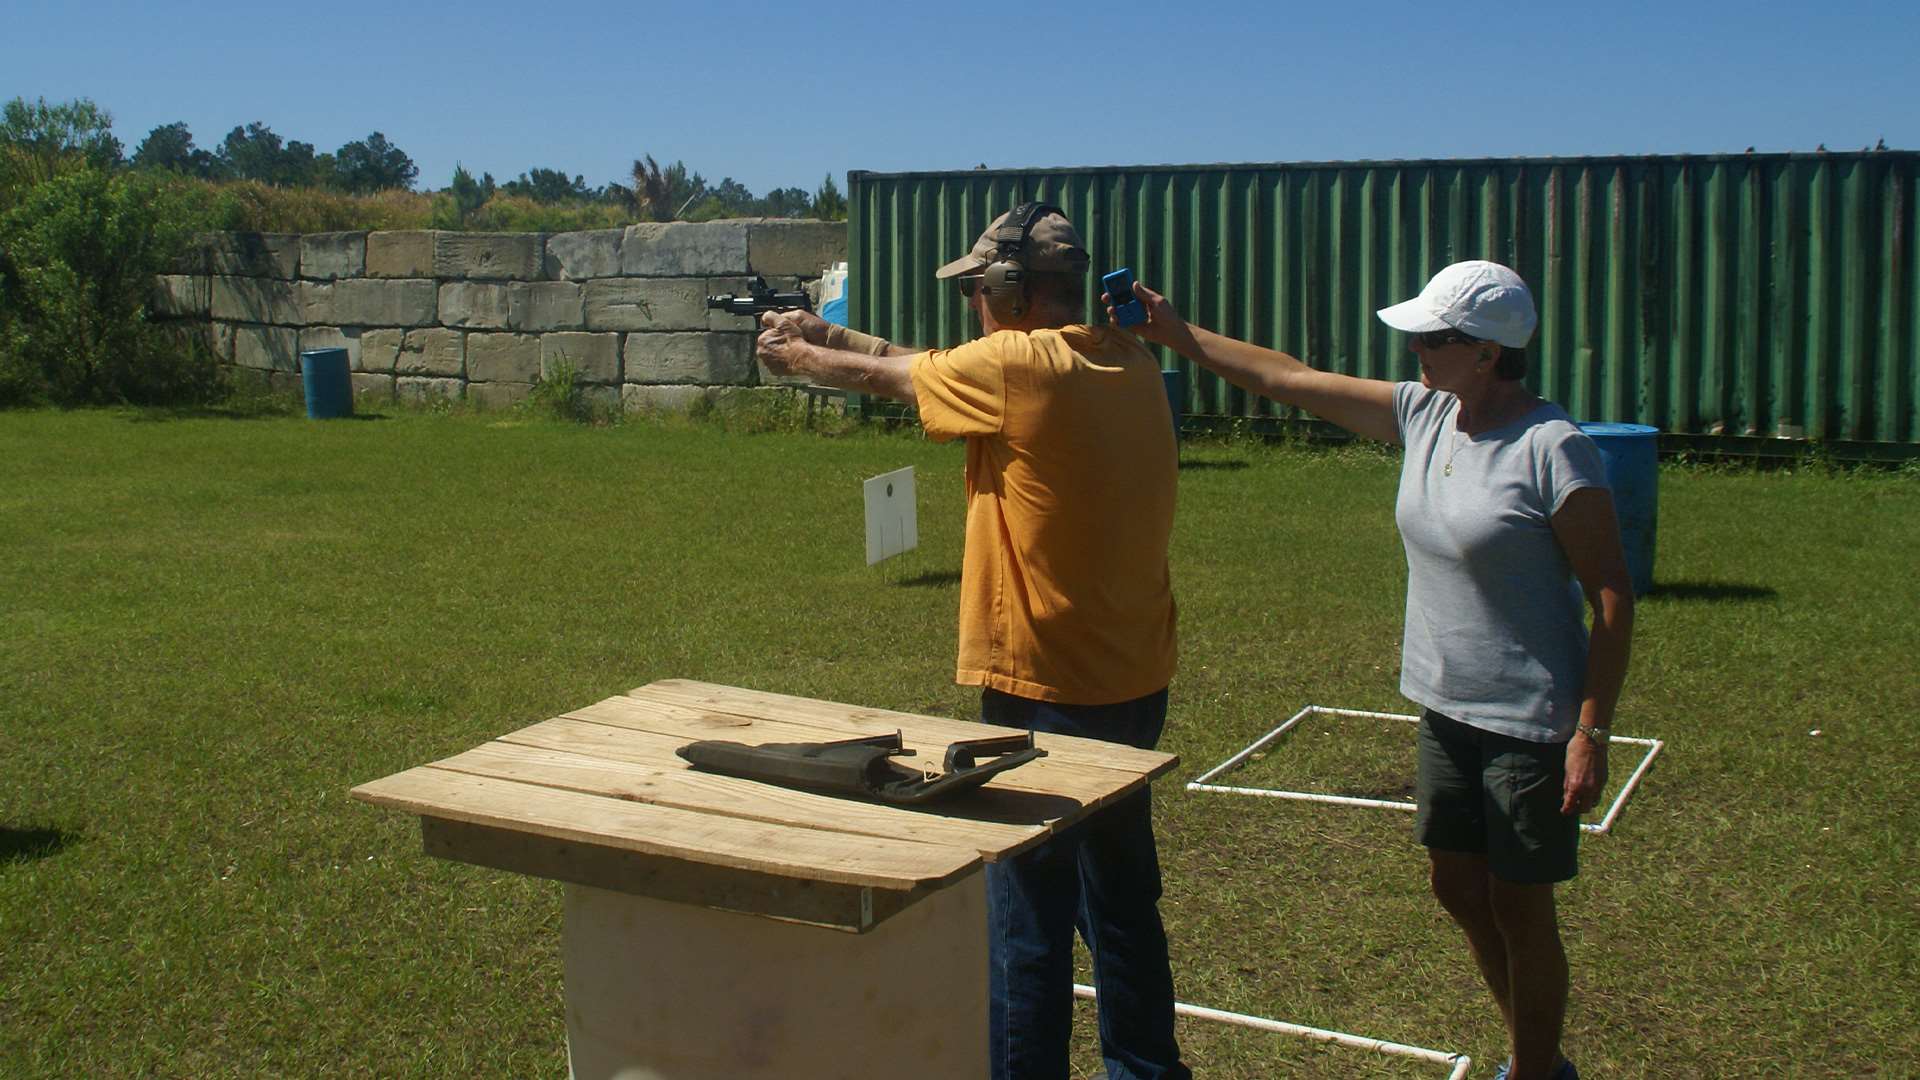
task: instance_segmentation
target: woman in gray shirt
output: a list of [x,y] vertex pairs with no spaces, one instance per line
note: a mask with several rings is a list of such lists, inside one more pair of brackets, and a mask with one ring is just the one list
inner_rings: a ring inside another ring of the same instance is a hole
[[1493,262],[1471,261],[1446,266],[1417,297],[1378,312],[1384,323],[1406,333],[1421,370],[1420,382],[1393,383],[1319,371],[1286,354],[1219,335],[1183,321],[1163,296],[1136,285],[1150,318],[1132,329],[1251,391],[1312,412],[1364,436],[1406,447],[1395,510],[1409,566],[1400,690],[1425,709],[1419,727],[1416,835],[1429,851],[1433,891],[1462,930],[1509,1031],[1511,1059],[1496,1075],[1514,1080],[1577,1080],[1576,1070],[1558,1051],[1570,980],[1554,903],[1554,885],[1575,876],[1579,815],[1595,808],[1606,779],[1608,730],[1628,664],[1634,597],[1599,451],[1562,410],[1526,389],[1524,348],[1538,323],[1531,295],[1516,273]]

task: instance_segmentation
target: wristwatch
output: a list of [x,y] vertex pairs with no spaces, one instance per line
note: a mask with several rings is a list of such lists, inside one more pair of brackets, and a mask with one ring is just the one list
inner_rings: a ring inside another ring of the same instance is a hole
[[1584,735],[1596,746],[1604,749],[1608,746],[1610,738],[1610,728],[1582,723],[1577,723],[1576,728],[1578,733]]

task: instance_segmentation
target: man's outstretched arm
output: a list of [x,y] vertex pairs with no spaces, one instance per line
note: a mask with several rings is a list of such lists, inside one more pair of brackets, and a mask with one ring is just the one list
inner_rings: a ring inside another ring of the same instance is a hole
[[859,393],[875,394],[917,404],[908,361],[915,353],[862,334],[859,341],[851,339],[851,332],[840,340],[871,347],[884,346],[884,351],[877,354],[808,341],[812,329],[825,341],[829,339],[827,334],[786,313],[764,315],[756,347],[759,358],[776,374],[803,377],[824,385]]

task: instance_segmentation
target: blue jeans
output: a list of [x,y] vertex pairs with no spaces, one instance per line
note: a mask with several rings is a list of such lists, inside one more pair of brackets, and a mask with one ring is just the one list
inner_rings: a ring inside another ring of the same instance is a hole
[[[1142,789],[1025,853],[987,866],[990,969],[990,1051],[993,1080],[1060,1080],[1069,1075],[1068,1053],[1072,1018],[1072,946],[1076,927],[1090,950],[1098,999],[1100,1041],[1108,1076],[1114,1080],[1189,1080],[1192,1072],[1181,1062],[1173,1028],[1174,1001],[1167,941],[1157,907],[1162,885],[1151,824],[1149,791]],[[982,719],[988,723],[1153,748],[1160,735],[1167,711],[1167,690],[1115,705],[1079,706],[1033,701],[988,689],[983,692]]]

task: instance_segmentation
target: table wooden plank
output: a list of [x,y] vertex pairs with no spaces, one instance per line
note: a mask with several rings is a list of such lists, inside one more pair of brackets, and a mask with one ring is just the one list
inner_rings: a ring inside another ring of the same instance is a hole
[[356,787],[351,795],[362,800],[433,817],[509,829],[574,842],[776,875],[904,891],[954,880],[981,864],[977,848],[818,831],[609,798],[423,766]]
[[[949,741],[1023,732],[1016,729],[806,698],[681,679],[665,679],[628,691],[628,696],[686,707],[714,714],[832,725],[873,723],[882,731],[898,728]],[[1175,755],[1094,739],[1039,733],[1035,742],[1060,759],[1155,778],[1177,767],[1178,759]]]
[[723,775],[696,771],[673,752],[685,740],[567,719],[541,723],[433,764],[437,768],[663,806],[817,830],[967,847],[983,852],[1018,851],[1044,840],[1048,831],[1044,824],[973,820],[788,789]]
[[924,897],[929,890],[899,891],[763,874],[734,868],[645,855],[592,844],[566,843],[518,831],[432,817],[421,817],[423,848],[430,856],[633,895],[863,933]]
[[[768,743],[843,739],[863,735],[889,734],[901,728],[871,720],[838,725],[717,714],[622,694],[564,714],[564,718],[642,730],[687,739],[721,739],[752,745]],[[987,788],[1064,798],[1080,805],[1076,808],[1061,806],[1050,816],[1075,818],[1137,788],[1147,782],[1143,775],[1072,760],[1072,755],[1058,757],[1050,747],[1049,755],[992,777]],[[944,737],[929,740],[915,729],[904,729],[903,743],[924,758],[937,769],[951,740]],[[1005,730],[967,725],[977,731]],[[898,713],[909,721],[918,718]]]

